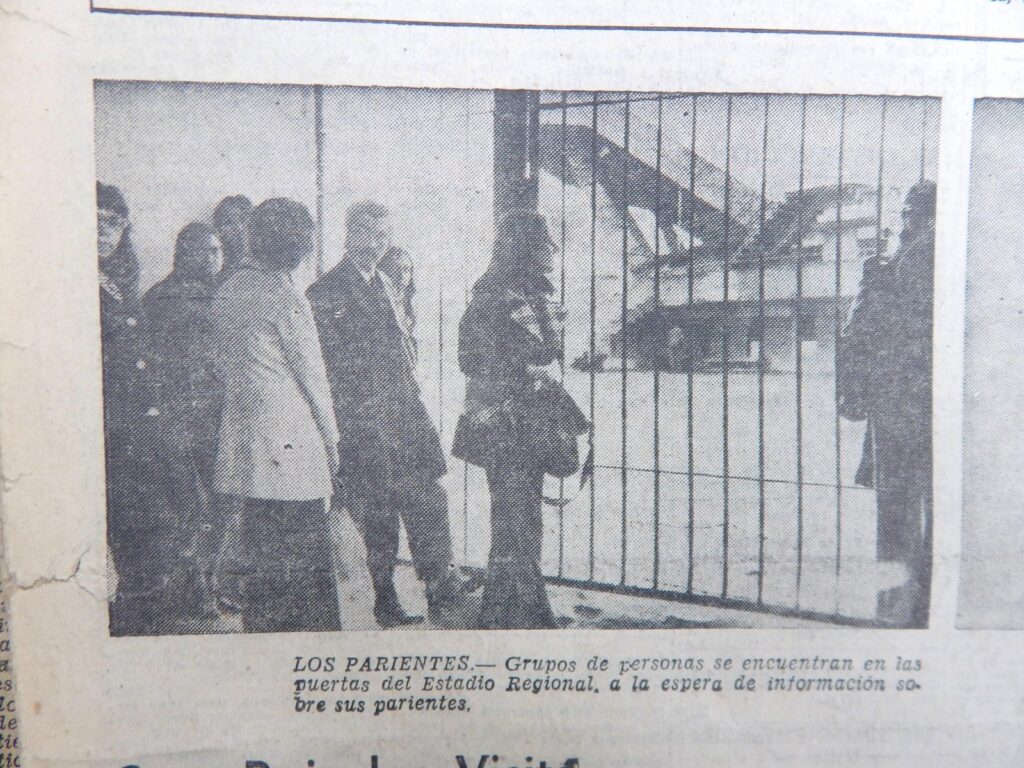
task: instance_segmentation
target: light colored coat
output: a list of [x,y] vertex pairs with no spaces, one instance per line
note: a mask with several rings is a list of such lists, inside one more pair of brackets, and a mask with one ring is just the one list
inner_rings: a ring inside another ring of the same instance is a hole
[[287,275],[248,263],[225,282],[214,299],[215,330],[225,390],[215,469],[214,487],[222,493],[253,498],[280,500],[315,500],[332,495],[332,476],[328,451],[335,455],[339,435],[317,330],[307,299]]

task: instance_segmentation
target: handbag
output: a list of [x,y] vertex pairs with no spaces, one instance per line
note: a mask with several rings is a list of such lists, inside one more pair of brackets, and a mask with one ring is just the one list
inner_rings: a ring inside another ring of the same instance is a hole
[[537,457],[540,466],[546,474],[560,478],[570,477],[580,469],[580,458],[577,437],[589,431],[590,425],[588,420],[562,385],[552,380],[545,379],[535,383],[522,399],[522,413],[519,421],[521,433],[521,443],[530,454]]

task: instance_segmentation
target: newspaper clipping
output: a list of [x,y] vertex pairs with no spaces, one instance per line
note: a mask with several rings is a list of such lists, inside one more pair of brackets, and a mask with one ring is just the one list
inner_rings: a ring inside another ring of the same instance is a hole
[[266,0],[10,1],[0,17],[2,296],[0,447],[5,572],[15,652],[0,616],[0,766],[554,768],[663,765],[1016,766],[1024,758],[1024,556],[1017,474],[1021,458],[1021,241],[1024,7],[998,1],[825,9],[806,3],[568,4]]

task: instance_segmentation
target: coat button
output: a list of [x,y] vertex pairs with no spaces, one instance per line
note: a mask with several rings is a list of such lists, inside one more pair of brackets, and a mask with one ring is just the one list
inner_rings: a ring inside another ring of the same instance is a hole
[[146,363],[143,359],[139,359],[136,363],[136,367],[140,370],[142,370],[146,368]]
[[136,326],[138,321],[133,317],[128,317],[126,320],[126,324],[130,327],[134,327]]

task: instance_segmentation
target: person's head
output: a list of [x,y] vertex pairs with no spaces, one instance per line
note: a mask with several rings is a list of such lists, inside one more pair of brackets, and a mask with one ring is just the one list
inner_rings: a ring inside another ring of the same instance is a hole
[[906,197],[902,211],[903,229],[902,238],[915,236],[920,232],[934,230],[936,213],[936,203],[937,191],[936,184],[931,181],[920,181],[911,188]]
[[200,222],[194,222],[185,226],[178,234],[175,246],[174,259],[174,271],[182,277],[201,280],[205,282],[212,282],[223,266],[223,254],[220,240],[210,227]]
[[356,203],[349,207],[346,216],[346,250],[349,256],[360,269],[369,269],[377,266],[383,258],[390,245],[393,232],[389,210],[381,204],[371,200]]
[[389,277],[399,291],[404,293],[410,288],[413,278],[413,264],[409,253],[400,247],[390,247],[380,262],[378,268]]
[[221,240],[225,253],[226,261],[240,261],[247,254],[249,237],[249,226],[253,208],[251,201],[245,195],[233,195],[224,198],[215,208],[212,219],[214,229]]
[[100,262],[106,262],[118,249],[128,229],[129,223],[129,212],[124,196],[116,187],[97,182],[97,245]]
[[268,268],[281,271],[290,272],[300,265],[314,250],[314,222],[307,208],[301,203],[285,198],[274,198],[265,201],[254,209],[250,225],[250,247],[252,257]]
[[513,271],[532,276],[544,276],[554,268],[554,257],[559,249],[551,237],[544,216],[536,211],[518,208],[507,213],[498,221],[495,245],[495,258],[504,270]]
[[124,196],[116,187],[97,182],[97,244],[100,267],[103,273],[114,282],[126,300],[133,301],[137,298],[140,274],[139,266],[131,238],[129,212]]

